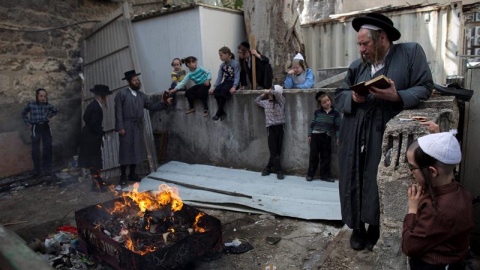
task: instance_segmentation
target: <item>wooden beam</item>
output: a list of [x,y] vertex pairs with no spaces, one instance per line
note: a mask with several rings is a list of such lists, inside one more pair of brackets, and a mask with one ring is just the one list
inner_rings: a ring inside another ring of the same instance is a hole
[[[251,58],[252,77],[252,90],[257,90],[256,70],[256,58],[255,56],[251,54],[250,56]],[[253,35],[251,35],[251,50],[255,50],[256,49],[255,44],[255,36]]]
[[340,81],[344,79],[347,73],[347,71],[341,73],[328,78],[319,82],[314,85],[314,88],[321,88],[330,84]]

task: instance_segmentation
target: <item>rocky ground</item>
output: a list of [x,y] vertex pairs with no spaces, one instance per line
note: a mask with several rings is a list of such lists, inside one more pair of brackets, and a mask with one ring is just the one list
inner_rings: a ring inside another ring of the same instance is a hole
[[[214,259],[208,258],[198,260],[192,264],[192,268],[201,270],[214,269],[264,269],[265,265],[273,264],[279,269],[319,269],[324,263],[328,263],[327,257],[335,247],[339,233],[344,225],[340,222],[318,221],[307,221],[268,215],[261,215],[209,209],[201,209],[208,214],[216,217],[221,220],[223,233],[222,237],[224,242],[230,242],[236,238],[246,241],[252,245],[254,249],[242,254],[224,254]],[[54,234],[57,227],[64,225],[76,226],[74,217],[75,211],[85,207],[113,199],[114,195],[110,192],[102,193],[91,191],[91,181],[83,179],[78,171],[70,172],[58,172],[51,177],[34,178],[28,175],[19,176],[19,180],[7,186],[8,179],[0,180],[4,191],[0,193],[0,223],[14,231],[29,243],[37,237],[42,240],[50,234]],[[266,242],[269,236],[280,237],[280,241],[273,245]],[[110,269],[107,265],[102,264],[89,266],[95,269]],[[371,253],[367,253],[364,257],[368,261]],[[333,269],[345,269],[332,264]]]

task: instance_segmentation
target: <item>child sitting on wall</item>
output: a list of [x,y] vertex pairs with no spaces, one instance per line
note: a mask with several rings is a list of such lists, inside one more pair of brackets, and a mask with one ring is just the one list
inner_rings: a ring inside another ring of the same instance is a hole
[[294,58],[292,64],[292,68],[288,71],[287,76],[284,82],[285,89],[306,89],[313,88],[315,80],[313,72],[310,68],[306,68],[304,58],[299,52]]
[[409,146],[406,155],[409,168],[417,183],[408,188],[408,213],[405,217],[403,225],[402,244],[403,251],[409,258],[410,269],[464,269],[462,262],[467,256],[470,239],[470,232],[474,226],[473,219],[473,210],[472,199],[468,191],[463,188],[458,182],[454,181],[454,168],[461,160],[460,145],[452,132],[443,132],[423,136]]
[[[175,88],[179,82],[181,82],[184,78],[186,74],[186,71],[182,69],[182,64],[181,59],[177,58],[174,58],[171,63],[172,68],[173,66],[173,70],[171,73],[171,77],[172,81],[171,86],[169,90],[171,90]],[[179,90],[185,90],[185,87],[183,87],[183,88]]]

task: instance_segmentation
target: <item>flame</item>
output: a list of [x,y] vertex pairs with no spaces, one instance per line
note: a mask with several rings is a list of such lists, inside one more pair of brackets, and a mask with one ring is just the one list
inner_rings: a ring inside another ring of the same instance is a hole
[[157,249],[156,248],[155,246],[145,246],[145,250],[141,250],[137,249],[138,244],[134,244],[129,234],[126,235],[125,247],[131,251],[136,253],[140,255],[144,255],[148,253],[153,252]]
[[205,232],[205,228],[199,227],[198,224],[200,220],[200,218],[204,216],[206,214],[202,212],[199,212],[197,216],[195,217],[195,221],[192,227],[193,227],[195,232],[201,233]]

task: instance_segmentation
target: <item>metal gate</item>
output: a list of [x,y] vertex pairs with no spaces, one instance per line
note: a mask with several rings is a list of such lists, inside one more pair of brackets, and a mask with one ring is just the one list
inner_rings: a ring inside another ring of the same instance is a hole
[[[122,78],[125,71],[133,69],[140,73],[140,66],[138,62],[132,30],[132,23],[130,17],[130,8],[127,2],[122,7],[105,20],[97,25],[88,33],[84,39],[83,47],[84,65],[84,73],[85,79],[82,94],[82,115],[87,105],[93,100],[94,96],[89,90],[96,84],[104,84],[109,86],[113,93],[108,100],[108,107],[104,112],[103,127],[106,133],[102,151],[103,159],[103,169],[105,177],[114,177],[120,175],[118,159],[119,147],[118,134],[115,129],[114,98],[118,91],[126,86],[125,82]],[[157,163],[151,124],[149,113],[146,109],[144,112],[145,127],[144,132],[144,138],[147,156],[145,161],[139,167],[137,171],[142,174],[155,171],[157,167]]]

